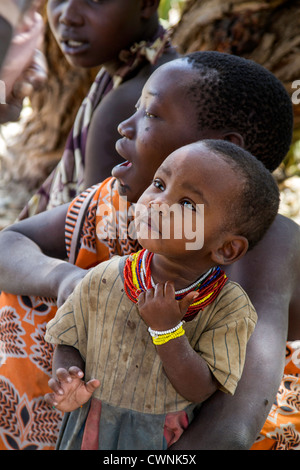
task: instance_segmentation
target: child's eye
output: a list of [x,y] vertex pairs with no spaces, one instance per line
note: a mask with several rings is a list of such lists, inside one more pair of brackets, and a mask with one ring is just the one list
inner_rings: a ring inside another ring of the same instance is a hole
[[164,191],[164,187],[162,183],[159,179],[154,179],[152,183],[155,187],[162,191],[163,189]]
[[188,200],[183,200],[181,203],[183,207],[187,208],[187,209],[195,211],[196,209],[195,204]]

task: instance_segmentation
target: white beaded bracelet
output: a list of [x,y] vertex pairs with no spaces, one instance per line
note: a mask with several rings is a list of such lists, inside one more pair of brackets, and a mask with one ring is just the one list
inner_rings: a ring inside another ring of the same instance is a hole
[[174,332],[180,328],[183,324],[183,322],[180,322],[178,325],[168,330],[162,331],[158,331],[154,330],[149,327],[148,330],[151,336],[155,338],[160,336],[169,334]]

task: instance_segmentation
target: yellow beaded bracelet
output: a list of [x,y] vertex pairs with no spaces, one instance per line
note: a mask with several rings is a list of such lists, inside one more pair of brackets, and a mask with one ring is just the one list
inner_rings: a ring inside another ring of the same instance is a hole
[[171,340],[179,337],[184,335],[185,333],[185,331],[181,325],[178,329],[173,332],[161,335],[160,335],[156,337],[153,336],[152,338],[154,345],[161,345],[166,343]]

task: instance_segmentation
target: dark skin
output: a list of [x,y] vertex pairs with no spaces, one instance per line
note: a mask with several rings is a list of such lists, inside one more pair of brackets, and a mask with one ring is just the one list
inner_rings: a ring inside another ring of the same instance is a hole
[[[236,202],[243,183],[239,183],[237,174],[219,156],[212,153],[202,144],[195,144],[178,149],[166,159],[155,174],[153,182],[137,202],[148,209],[136,219],[139,244],[154,253],[151,263],[151,270],[156,286],[140,294],[138,301],[139,312],[147,326],[157,331],[164,331],[177,326],[196,296],[194,292],[189,293],[180,301],[175,301],[175,290],[185,288],[198,279],[200,275],[220,262],[231,264],[243,256],[248,248],[248,241],[234,232],[224,230],[223,214],[228,200]],[[189,401],[199,403],[204,401],[217,390],[217,383],[210,371],[205,360],[193,350],[185,335],[156,347],[166,374],[176,390]],[[83,377],[82,358],[75,348],[63,346],[56,349],[53,371],[53,378],[48,382],[54,393],[45,395],[47,402],[62,411],[72,411],[85,403],[100,384],[99,380],[93,379],[84,384]],[[180,239],[175,238],[175,225],[186,226],[189,217],[195,227],[202,217],[196,207],[206,201],[210,209],[205,220],[206,230],[206,241],[203,248],[196,250],[185,250],[189,239],[184,236]],[[163,237],[163,228],[166,218],[160,210],[151,226],[159,237],[149,238],[149,216],[155,205],[161,207],[171,207],[177,211],[175,216],[173,211],[170,218],[170,238]],[[74,361],[72,367],[66,368],[70,363],[70,359]],[[201,187],[201,194],[195,189]]]
[[[118,57],[121,50],[128,49],[132,44],[151,39],[157,31],[159,26],[157,11],[159,0],[120,0],[106,1],[84,0],[49,0],[47,5],[49,21],[52,31],[68,62],[75,67],[82,67],[86,68],[104,66],[112,76],[122,64]],[[109,93],[98,105],[92,117],[87,138],[84,177],[84,186],[88,187],[101,181],[110,176],[112,168],[123,160],[115,149],[115,143],[118,138],[117,127],[120,121],[124,120],[134,112],[134,107],[141,93],[143,87],[147,79],[158,66],[177,57],[175,49],[171,49],[161,56],[155,65],[147,64],[134,76]],[[79,44],[72,47],[71,41],[77,41]],[[99,151],[99,142],[102,143]]]
[[[250,296],[258,315],[258,323],[248,345],[246,363],[243,375],[233,398],[218,391],[202,405],[199,415],[172,448],[181,449],[249,449],[263,425],[276,394],[282,375],[285,353],[286,340],[298,339],[300,335],[299,313],[300,309],[299,283],[300,279],[300,249],[299,226],[285,217],[278,215],[264,239],[241,260],[234,264],[229,273],[231,279],[240,283]],[[120,185],[120,191],[127,191],[129,200],[136,201],[144,189],[149,185],[158,166],[174,149],[191,142],[211,136],[210,132],[191,127],[196,113],[192,105],[188,103],[179,88],[183,70],[168,64],[166,74],[157,76],[157,80],[150,83],[152,91],[157,91],[158,102],[154,101],[155,96],[146,90],[136,114],[119,126],[120,133],[125,136],[122,140],[122,157],[131,158],[132,166],[126,174],[124,168]],[[64,224],[68,206],[62,206],[55,209],[23,221],[7,229],[0,234],[1,290],[17,294],[41,295],[57,297],[59,306],[87,272],[65,262]],[[211,137],[230,140],[243,146],[243,138],[234,130],[224,129]],[[160,112],[160,102],[165,114],[157,120],[146,116],[144,107],[152,105],[151,113]],[[138,194],[133,190],[143,181],[143,186]],[[187,114],[190,120],[184,119]]]

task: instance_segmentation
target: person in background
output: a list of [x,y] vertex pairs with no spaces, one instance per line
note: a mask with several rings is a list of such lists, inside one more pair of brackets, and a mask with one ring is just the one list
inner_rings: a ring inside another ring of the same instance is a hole
[[119,122],[129,116],[133,111],[144,84],[152,72],[161,64],[177,57],[177,53],[171,45],[168,32],[160,25],[158,14],[159,0],[115,0],[111,2],[92,2],[88,0],[70,0],[64,1],[48,0],[47,7],[49,23],[54,36],[61,50],[70,64],[75,67],[92,68],[101,67],[91,87],[78,112],[68,138],[60,162],[21,212],[19,218],[21,219],[70,201],[83,190],[109,176],[113,167],[122,160],[115,150],[115,143],[118,137],[117,128]]
[[36,2],[32,2],[31,7],[22,15],[14,2],[10,1],[0,5],[0,11],[7,16],[7,21],[11,20],[11,25],[15,24],[12,37],[7,52],[3,58],[0,71],[0,77],[2,88],[2,102],[0,108],[0,124],[17,120],[22,109],[23,99],[42,87],[46,83],[47,77],[47,64],[44,56],[39,49],[43,40],[44,24],[41,15],[36,11],[37,7]]

